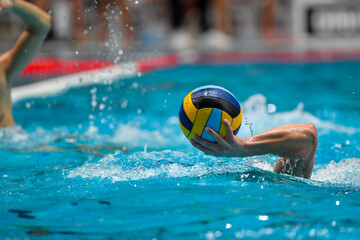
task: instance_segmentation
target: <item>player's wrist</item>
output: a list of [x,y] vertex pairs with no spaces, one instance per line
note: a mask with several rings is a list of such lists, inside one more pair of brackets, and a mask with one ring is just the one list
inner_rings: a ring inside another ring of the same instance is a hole
[[238,152],[238,157],[244,157],[248,156],[248,146],[249,146],[247,141],[245,140],[247,139],[241,139],[243,138],[236,137],[236,140]]

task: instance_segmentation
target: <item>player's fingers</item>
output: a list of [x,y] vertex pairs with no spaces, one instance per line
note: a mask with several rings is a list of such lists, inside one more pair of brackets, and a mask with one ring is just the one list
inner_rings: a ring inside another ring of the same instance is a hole
[[191,139],[190,142],[193,146],[204,152],[204,153],[209,155],[218,156],[219,154],[215,151],[207,148],[202,145],[194,140],[195,139]]
[[216,140],[218,144],[216,145],[220,145],[219,144],[226,148],[230,146],[229,145],[225,139],[223,138],[217,133],[212,129],[208,127],[206,127],[205,130],[206,131]]
[[224,123],[226,127],[227,134],[225,139],[231,144],[234,140],[233,137],[233,133],[230,123],[226,118],[224,121]]
[[[218,154],[215,156],[221,155],[227,151],[225,150],[229,148],[224,146],[218,143],[212,143],[205,140],[197,136],[193,136],[193,140],[204,147],[212,152],[213,153],[211,154],[216,153]],[[225,144],[229,145],[226,143],[225,143]],[[222,141],[224,141],[223,139]]]
[[193,140],[199,144],[207,148],[212,149],[216,148],[216,144],[214,143],[210,143],[212,142],[207,141],[196,135],[195,134],[192,138],[192,140]]

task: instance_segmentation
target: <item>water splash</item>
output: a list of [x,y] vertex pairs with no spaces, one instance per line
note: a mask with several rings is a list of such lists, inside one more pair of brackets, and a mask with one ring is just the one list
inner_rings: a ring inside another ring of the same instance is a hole
[[81,140],[90,140],[95,144],[114,144],[128,147],[132,149],[137,148],[142,148],[146,145],[150,148],[154,149],[185,148],[189,148],[191,145],[181,131],[179,125],[177,117],[170,117],[166,119],[158,121],[149,121],[150,117],[144,118],[137,118],[131,121],[118,124],[114,131],[108,134],[100,133],[101,126],[91,125],[85,130],[84,134],[80,135]]
[[243,112],[246,117],[247,122],[252,124],[250,129],[243,126],[240,130],[240,135],[246,136],[250,136],[252,132],[257,133],[267,130],[276,126],[293,123],[301,123],[310,122],[315,124],[318,129],[319,135],[324,135],[330,132],[343,133],[350,135],[352,135],[356,133],[360,133],[360,129],[352,127],[339,125],[329,121],[324,121],[305,111],[304,110],[304,103],[299,103],[295,109],[290,111],[274,113],[269,114],[267,107],[267,101],[266,97],[260,94],[255,94],[248,98],[242,105]]
[[[122,181],[139,180],[151,178],[158,178],[201,177],[207,175],[216,175],[230,173],[242,173],[254,168],[249,164],[250,160],[246,161],[232,160],[226,161],[199,153],[186,153],[177,151],[163,150],[164,151],[141,152],[137,152],[129,155],[119,152],[112,154],[106,156],[97,162],[88,162],[81,166],[69,172],[68,178],[74,178],[79,176],[83,178],[92,178],[109,179],[113,182]],[[268,168],[268,165],[264,164],[265,168]]]
[[[236,174],[241,177],[237,179],[246,179],[250,172],[256,173],[266,177],[270,177],[276,158],[270,160],[266,157],[258,157],[231,159],[223,159],[205,155],[199,152],[193,153],[187,153],[168,150],[147,152],[146,149],[144,151],[131,154],[127,154],[120,152],[114,154],[110,154],[95,162],[91,161],[87,162],[83,165],[70,171],[67,176],[69,178],[74,178],[78,177],[91,179],[96,178],[101,179],[108,179],[113,182],[126,181],[133,181],[149,179],[157,179],[186,177],[190,178],[207,176],[212,175],[227,175]],[[310,184],[318,185],[318,182],[334,184],[355,187],[360,187],[360,159],[356,158],[345,159],[337,163],[333,161],[324,167],[320,166],[316,166]],[[289,176],[279,175],[280,178],[286,178]]]
[[359,187],[360,185],[360,158],[347,158],[349,159],[344,159],[337,163],[334,161],[332,161],[323,168],[314,171],[312,179],[318,181],[337,184],[341,184],[354,186]]
[[15,150],[21,150],[32,149],[41,146],[48,145],[54,142],[59,139],[64,138],[68,135],[68,132],[64,129],[59,128],[52,131],[46,130],[38,126],[34,131],[30,132],[25,131],[21,126],[15,125],[0,129],[0,149]]
[[[146,145],[150,148],[162,149],[177,148],[183,148],[190,149],[191,145],[181,132],[178,121],[178,116],[171,116],[166,119],[154,120],[158,118],[156,117],[143,114],[141,119],[139,117],[127,122],[122,122],[113,128],[116,130],[108,135],[100,134],[98,130],[102,126],[90,126],[84,135],[89,137],[99,143],[104,142],[122,145],[132,148],[142,148]],[[356,133],[360,133],[360,129],[336,124],[329,121],[324,121],[305,111],[302,102],[294,110],[283,112],[269,114],[267,110],[266,98],[263,95],[257,94],[252,96],[242,104],[244,115],[244,123],[240,129],[238,136],[245,138],[277,126],[286,124],[312,122],[317,126],[319,135],[324,135],[333,132],[344,134],[352,135]]]

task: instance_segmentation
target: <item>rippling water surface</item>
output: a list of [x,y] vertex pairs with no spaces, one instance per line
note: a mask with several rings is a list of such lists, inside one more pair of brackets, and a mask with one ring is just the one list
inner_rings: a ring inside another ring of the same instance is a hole
[[[14,115],[18,125],[0,131],[0,184],[0,235],[11,238],[22,238],[45,234],[49,238],[94,239],[116,237],[120,239],[243,239],[259,238],[264,239],[355,239],[360,237],[359,225],[360,149],[360,63],[338,63],[295,65],[272,65],[186,66],[150,73],[134,78],[69,90],[61,95],[23,100],[14,104]],[[183,98],[194,88],[209,84],[219,85],[231,91],[241,103],[244,117],[242,126],[238,135],[244,138],[282,124],[306,122],[312,122],[318,127],[319,143],[313,178],[309,180],[276,174],[271,171],[277,158],[273,156],[225,159],[207,156],[193,148],[182,134],[178,124],[178,110]]]

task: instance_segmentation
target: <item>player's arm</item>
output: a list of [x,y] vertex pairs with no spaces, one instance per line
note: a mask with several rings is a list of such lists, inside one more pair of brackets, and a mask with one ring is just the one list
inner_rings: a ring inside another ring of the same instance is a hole
[[225,119],[224,123],[227,128],[227,135],[225,139],[209,128],[205,130],[216,139],[217,143],[212,143],[204,140],[195,135],[191,142],[193,145],[206,153],[216,156],[231,157],[239,157],[254,156],[266,154],[273,154],[280,157],[273,170],[278,173],[285,173],[306,178],[310,178],[314,164],[316,148],[317,148],[318,137],[315,125],[310,123],[302,124],[292,124],[277,127],[245,139],[235,136],[232,132],[229,122]]
[[7,11],[13,12],[15,14],[20,17],[25,25],[25,29],[20,36],[12,49],[0,57],[4,70],[6,74],[6,78],[8,81],[13,79],[16,75],[20,73],[31,60],[33,58],[43,42],[50,29],[50,15],[34,5],[22,0],[0,0],[0,13]]

